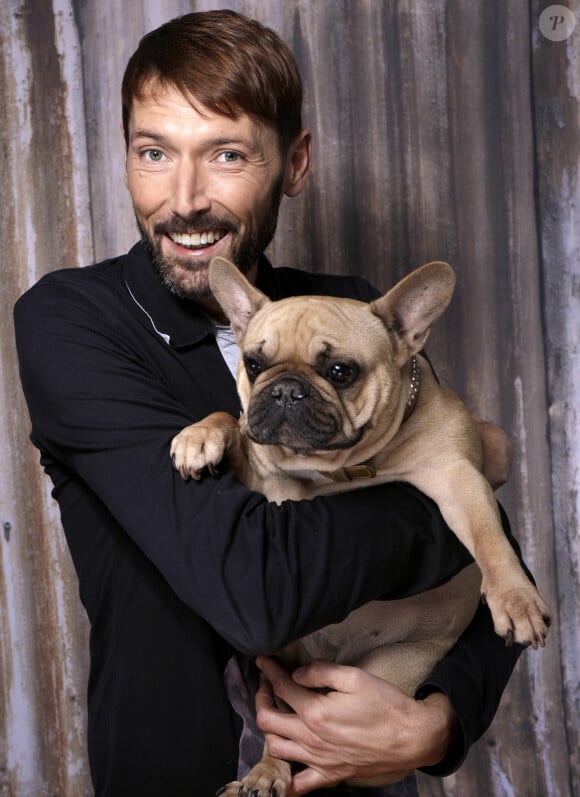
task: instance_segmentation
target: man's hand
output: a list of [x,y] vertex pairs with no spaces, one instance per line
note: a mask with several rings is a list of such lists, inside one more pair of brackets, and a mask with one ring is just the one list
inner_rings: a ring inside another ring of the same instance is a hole
[[[444,756],[453,738],[456,724],[453,710],[447,697],[438,692],[421,701],[412,700],[394,686],[357,668],[318,661],[297,670],[291,676],[274,660],[261,656],[257,662],[263,674],[261,685],[256,697],[258,724],[265,733],[270,752],[273,756],[303,763],[307,767],[294,776],[290,793],[297,797],[318,788],[334,786],[344,781],[355,781],[359,785],[370,786],[395,782],[415,768],[437,764]],[[286,713],[276,708],[273,693],[292,708],[295,714]],[[311,690],[323,687],[334,690],[324,694]]]

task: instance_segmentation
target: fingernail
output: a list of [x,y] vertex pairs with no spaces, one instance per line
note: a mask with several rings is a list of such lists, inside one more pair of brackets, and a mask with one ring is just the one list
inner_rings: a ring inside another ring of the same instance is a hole
[[307,669],[306,666],[302,666],[293,671],[293,675],[299,678],[305,675]]

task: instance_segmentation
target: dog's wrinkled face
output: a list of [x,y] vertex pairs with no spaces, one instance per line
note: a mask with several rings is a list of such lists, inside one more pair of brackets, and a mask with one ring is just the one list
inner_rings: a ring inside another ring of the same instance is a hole
[[242,362],[238,378],[238,390],[245,410],[248,433],[256,443],[284,446],[295,454],[306,456],[316,452],[330,452],[355,446],[377,426],[375,414],[379,401],[383,410],[394,412],[400,391],[400,370],[385,353],[385,346],[389,346],[388,334],[382,322],[370,313],[366,305],[354,301],[301,297],[265,304],[250,321],[242,342]]
[[402,420],[409,389],[402,377],[409,359],[423,347],[432,323],[443,311],[452,294],[455,277],[450,267],[442,263],[431,263],[413,272],[383,296],[370,304],[349,299],[314,296],[303,296],[272,302],[241,275],[233,264],[222,258],[216,258],[210,263],[209,280],[212,292],[229,319],[243,354],[236,384],[245,412],[240,424],[254,442],[276,448],[275,464],[288,471],[305,468],[327,470],[367,461],[393,437]]

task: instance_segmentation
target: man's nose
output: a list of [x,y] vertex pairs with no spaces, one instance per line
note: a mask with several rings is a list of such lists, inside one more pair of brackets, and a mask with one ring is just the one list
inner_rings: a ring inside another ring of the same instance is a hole
[[208,192],[208,182],[202,166],[189,161],[182,161],[175,170],[174,188],[171,203],[171,210],[177,215],[187,217],[195,213],[209,211],[211,204]]

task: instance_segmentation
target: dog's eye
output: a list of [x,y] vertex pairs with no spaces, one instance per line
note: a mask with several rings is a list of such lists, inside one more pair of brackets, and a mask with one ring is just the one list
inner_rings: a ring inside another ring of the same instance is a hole
[[354,382],[358,375],[358,369],[354,366],[348,363],[340,362],[334,362],[327,370],[327,378],[336,388],[344,388],[349,386]]
[[263,370],[263,365],[259,361],[249,357],[246,357],[244,361],[245,366],[248,377],[252,383]]

